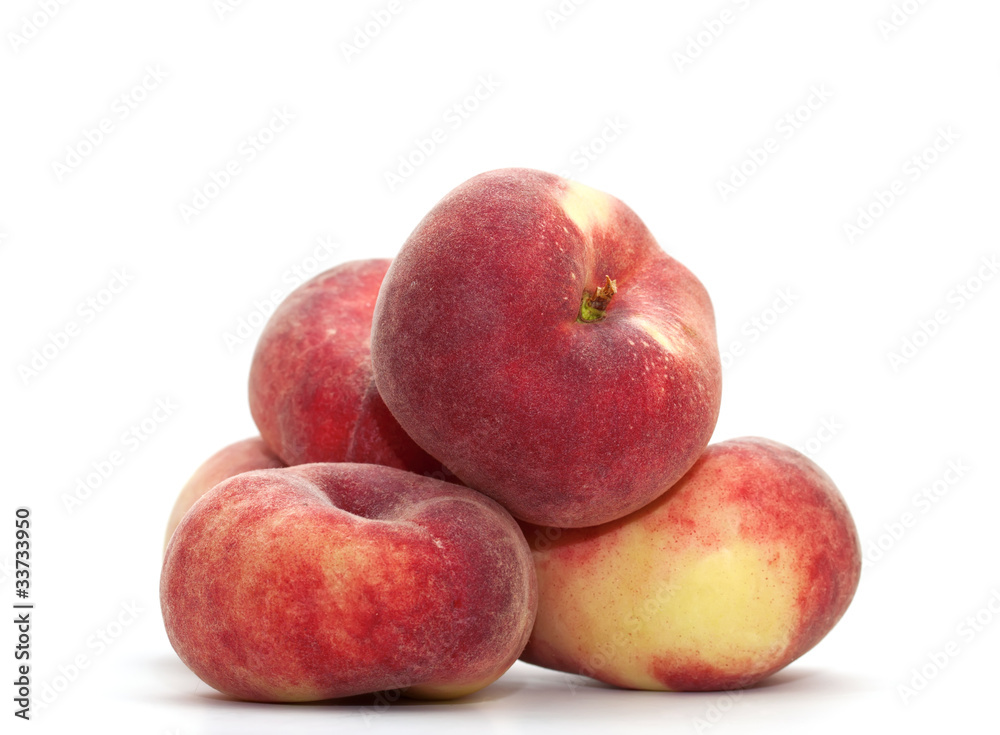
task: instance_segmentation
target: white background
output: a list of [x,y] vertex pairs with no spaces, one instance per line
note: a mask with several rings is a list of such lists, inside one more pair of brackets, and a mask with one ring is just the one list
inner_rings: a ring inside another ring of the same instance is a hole
[[[46,732],[208,733],[284,729],[299,732],[528,732],[545,730],[671,732],[931,731],[961,729],[994,710],[1000,633],[998,547],[998,322],[1000,278],[983,264],[1000,254],[997,227],[1000,109],[997,100],[1000,6],[988,0],[906,2],[905,22],[888,30],[891,0],[811,3],[791,0],[512,2],[407,1],[358,54],[343,49],[386,2],[244,2],[223,15],[210,0],[152,4],[107,0],[66,3],[48,20],[39,1],[9,0],[0,12],[0,276],[3,496],[0,598],[13,601],[13,508],[32,507],[33,686],[64,689],[27,727]],[[455,703],[261,705],[230,702],[203,685],[176,658],[162,629],[157,592],[163,529],[177,491],[200,462],[227,443],[256,433],[245,401],[247,372],[258,327],[239,344],[228,338],[296,274],[352,258],[392,255],[423,214],[447,191],[479,171],[522,165],[564,173],[623,199],[641,215],[665,248],[700,276],[714,299],[721,348],[730,355],[716,440],[758,434],[803,448],[832,475],[853,509],[868,560],[857,597],[840,625],[818,647],[762,686],[738,695],[623,692],[521,664],[484,692]],[[65,507],[78,482],[117,449],[124,460],[79,506]],[[239,147],[268,124],[276,107],[295,117],[251,162]],[[194,217],[181,212],[231,159],[242,171]],[[12,719],[13,626],[6,624],[0,665],[5,719]],[[87,304],[122,270],[129,284],[93,314]],[[914,697],[900,694],[917,668],[934,676]],[[882,212],[875,197],[898,179],[905,190]],[[80,143],[106,117],[113,127],[90,151]],[[440,144],[421,162],[417,143],[438,128]],[[310,259],[321,236],[336,244],[322,264]],[[874,215],[860,236],[848,237],[861,207]],[[719,191],[741,165],[750,173],[734,192]],[[724,11],[731,12],[717,37],[699,35]],[[177,406],[160,423],[151,420],[158,400]],[[142,442],[125,443],[123,435],[146,419]],[[71,320],[79,330],[64,348],[55,345]],[[35,350],[52,357],[29,374]],[[412,156],[420,165],[400,170],[400,157]]]

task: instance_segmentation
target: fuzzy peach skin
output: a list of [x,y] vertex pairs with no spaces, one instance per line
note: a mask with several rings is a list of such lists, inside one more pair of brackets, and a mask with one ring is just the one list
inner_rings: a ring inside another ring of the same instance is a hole
[[380,464],[449,480],[451,475],[411,440],[386,408],[373,381],[370,353],[370,334],[375,298],[390,261],[384,258],[343,263],[320,274],[298,287],[278,306],[261,333],[251,365],[249,384],[250,411],[264,440],[287,465],[340,461]]
[[558,670],[585,675],[625,688],[686,691],[723,690],[748,687],[781,669],[816,645],[835,625],[850,604],[860,579],[861,554],[855,525],[843,499],[829,477],[807,457],[786,446],[761,438],[742,438],[711,445],[680,482],[648,506],[620,520],[594,528],[569,530],[523,526],[533,550],[539,585],[539,611],[531,639],[521,658],[525,661]]
[[462,486],[373,464],[330,463],[248,472],[224,481],[202,497],[183,518],[168,546],[161,574],[160,604],[169,640],[184,663],[211,687],[238,699],[268,702],[314,701],[394,688],[419,698],[453,698],[484,688],[512,665],[527,642],[536,611],[537,591],[530,551],[514,519],[493,500]]
[[164,549],[182,517],[199,498],[218,483],[235,475],[252,470],[278,468],[286,465],[274,454],[261,438],[253,437],[229,445],[220,450],[199,466],[181,490],[169,517],[164,542]]
[[376,304],[372,336],[372,356],[379,393],[406,432],[468,485],[498,500],[517,518],[539,524],[572,527],[595,525],[621,517],[647,504],[682,476],[707,445],[719,414],[721,371],[710,297],[694,275],[662,250],[636,213],[614,197],[547,173],[525,169],[505,169],[477,175],[445,196],[418,224],[387,271]]

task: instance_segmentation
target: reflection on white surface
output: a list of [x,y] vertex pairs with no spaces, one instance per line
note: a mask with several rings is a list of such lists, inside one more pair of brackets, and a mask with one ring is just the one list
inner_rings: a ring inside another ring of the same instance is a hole
[[[58,686],[50,708],[35,707],[30,725],[0,732],[189,735],[204,733],[707,733],[882,735],[996,731],[1000,617],[996,613],[1000,463],[996,417],[1000,414],[1000,281],[985,264],[998,255],[996,204],[1000,195],[998,2],[711,0],[692,2],[541,0],[407,2],[377,36],[363,30],[389,0],[284,3],[231,0],[161,3],[20,0],[3,4],[0,164],[0,455],[3,461],[0,549],[0,595],[10,612],[14,580],[11,515],[18,504],[32,507],[32,696]],[[336,251],[322,267],[355,258],[390,257],[437,198],[474,174],[504,165],[561,170],[630,204],[666,248],[702,280],[712,296],[721,350],[731,357],[715,441],[753,434],[804,447],[836,482],[853,512],[868,560],[852,607],[824,642],[761,686],[742,693],[674,694],[624,691],[520,663],[481,693],[450,703],[356,700],[305,705],[264,705],[227,700],[198,680],[171,651],[160,617],[157,588],[164,528],[177,494],[193,470],[220,447],[255,433],[245,385],[258,326],[234,345],[227,335],[273,307],[263,302],[315,253],[317,236],[333,233]],[[284,103],[299,118],[188,225],[177,209]],[[386,181],[483,74],[494,74],[499,88],[393,191]],[[168,77],[67,176],[52,171],[127,91],[160,63]],[[761,165],[752,160],[814,86],[826,83],[833,96]],[[903,169],[948,125],[963,136],[914,182]],[[11,719],[12,624],[3,625],[4,716]],[[748,157],[757,168],[725,202],[718,189]],[[358,27],[370,38],[363,54],[345,60],[341,43],[357,44]],[[111,299],[102,292],[123,268],[130,283]],[[853,245],[843,227],[864,218],[873,222]],[[178,408],[158,422],[155,401],[169,398]],[[772,322],[781,292],[799,300]],[[958,460],[971,469],[953,484],[946,473]],[[39,373],[26,381],[18,367],[34,361]],[[698,56],[679,71],[674,53]],[[907,185],[886,207],[895,178]],[[900,685],[916,690],[904,703]]]
[[59,706],[46,714],[42,725],[52,732],[87,721],[108,723],[110,730],[125,729],[128,722],[143,724],[132,731],[176,735],[207,733],[262,733],[288,730],[300,733],[519,733],[560,731],[571,727],[573,732],[606,732],[623,728],[630,732],[820,732],[850,730],[860,721],[883,717],[887,727],[918,714],[893,701],[893,685],[848,672],[793,665],[750,690],[734,692],[688,693],[625,691],[594,681],[517,662],[498,682],[470,696],[449,702],[402,699],[389,703],[379,694],[324,702],[295,704],[264,704],[233,700],[204,685],[155,635],[158,650],[123,656],[99,676],[91,676]]

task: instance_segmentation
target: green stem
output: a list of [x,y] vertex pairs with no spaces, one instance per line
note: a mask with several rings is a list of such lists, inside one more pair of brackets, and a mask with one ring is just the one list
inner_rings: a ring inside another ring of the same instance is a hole
[[617,291],[616,281],[606,275],[604,285],[598,288],[593,295],[586,291],[583,295],[578,321],[588,323],[602,320],[606,316],[605,312],[612,298]]

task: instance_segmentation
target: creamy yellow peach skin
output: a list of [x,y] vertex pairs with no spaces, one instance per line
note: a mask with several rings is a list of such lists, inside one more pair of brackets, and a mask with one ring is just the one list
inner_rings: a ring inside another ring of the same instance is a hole
[[813,647],[841,618],[855,593],[860,573],[860,553],[856,529],[843,498],[828,476],[806,457],[785,446],[760,438],[745,438],[711,445],[681,481],[645,508],[615,522],[585,529],[560,529],[521,525],[532,547],[539,586],[539,612],[523,660],[551,668],[590,676],[621,687],[656,690],[721,690],[750,686],[780,669]]

